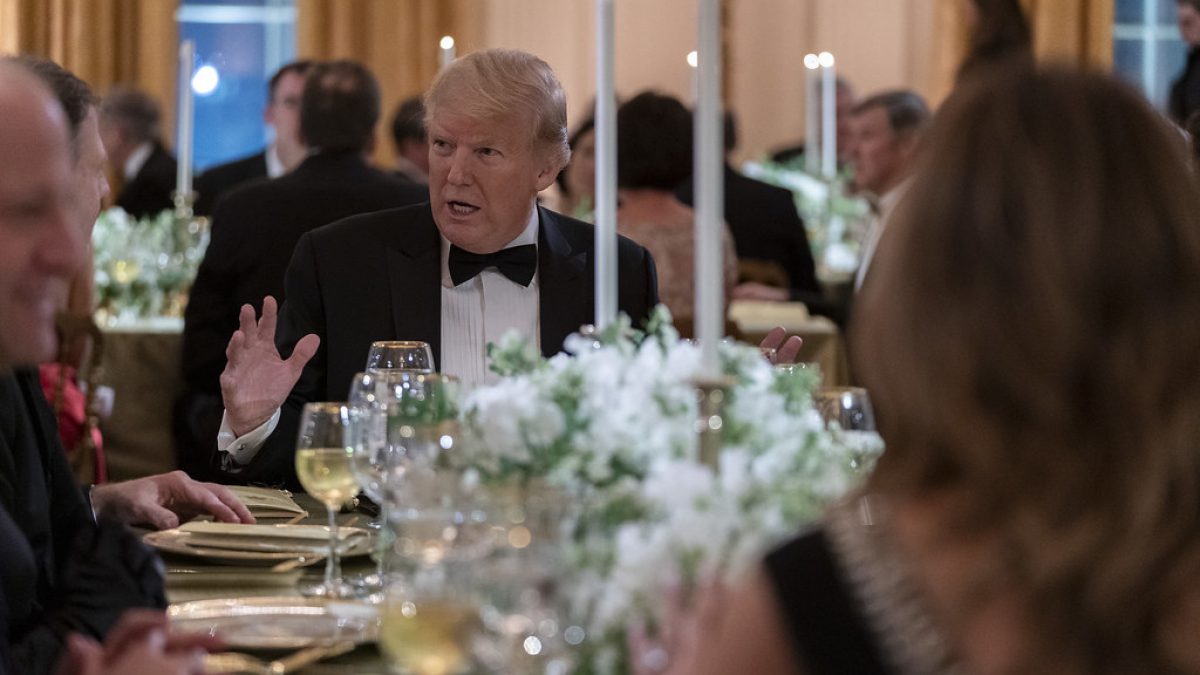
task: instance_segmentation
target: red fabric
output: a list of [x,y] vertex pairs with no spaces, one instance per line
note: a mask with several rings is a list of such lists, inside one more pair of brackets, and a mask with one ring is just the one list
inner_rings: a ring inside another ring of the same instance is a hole
[[[63,390],[63,401],[58,421],[59,434],[68,455],[78,446],[83,430],[86,417],[86,397],[78,386],[75,368],[66,365],[66,379]],[[52,405],[60,375],[60,363],[44,364],[39,367],[40,382],[47,399]],[[92,439],[96,448],[95,457],[95,475],[97,484],[106,482],[106,463],[103,450],[103,441],[99,428],[92,428]]]

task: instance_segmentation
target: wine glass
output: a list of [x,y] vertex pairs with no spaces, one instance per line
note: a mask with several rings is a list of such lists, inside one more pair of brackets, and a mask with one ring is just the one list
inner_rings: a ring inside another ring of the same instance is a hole
[[477,603],[473,591],[475,578],[469,562],[446,561],[422,568],[405,581],[393,583],[389,588],[381,616],[379,646],[393,671],[421,675],[451,675],[476,671],[476,664],[473,646],[481,627]]
[[875,418],[867,390],[860,387],[825,387],[816,390],[813,394],[813,404],[831,429],[834,424],[843,431],[876,432]]
[[366,370],[389,369],[404,369],[425,372],[433,372],[433,355],[429,343],[418,341],[377,341],[372,343],[365,366]]
[[353,590],[342,581],[338,549],[339,538],[336,514],[341,505],[355,496],[360,489],[352,467],[353,444],[350,432],[351,412],[348,406],[340,402],[317,402],[305,404],[301,418],[295,456],[296,472],[300,482],[307,492],[325,505],[328,513],[329,547],[324,579],[321,585],[306,589],[306,594],[327,597],[348,597]]

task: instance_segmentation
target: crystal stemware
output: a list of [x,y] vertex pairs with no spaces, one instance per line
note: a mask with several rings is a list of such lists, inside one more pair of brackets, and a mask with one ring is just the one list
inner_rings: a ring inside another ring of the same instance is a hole
[[342,580],[338,550],[339,540],[336,514],[342,504],[353,498],[359,492],[359,485],[352,468],[353,447],[350,434],[351,412],[346,404],[339,402],[306,403],[302,413],[295,455],[296,472],[300,482],[307,492],[325,505],[328,513],[329,547],[323,584],[303,590],[308,594],[329,597],[347,597],[352,591]]
[[390,369],[404,369],[425,372],[433,372],[433,356],[431,347],[428,343],[419,341],[377,341],[372,343],[365,366],[365,370]]

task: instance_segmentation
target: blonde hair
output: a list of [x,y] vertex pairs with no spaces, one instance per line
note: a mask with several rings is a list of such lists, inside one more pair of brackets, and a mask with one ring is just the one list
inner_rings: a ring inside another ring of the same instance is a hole
[[916,497],[945,489],[964,499],[946,530],[947,536],[994,535],[1000,554],[978,591],[983,597],[1012,599],[1023,609],[1022,672],[1107,673],[1196,673],[1200,652],[1190,635],[1180,641],[1179,629],[1195,631],[1200,569],[1200,200],[1177,136],[1136,92],[1106,76],[1020,67],[964,83],[939,113],[911,189],[882,240],[857,309],[854,336],[855,362],[875,398],[888,448],[871,482],[882,493]]
[[516,50],[491,49],[471,53],[455,60],[437,76],[425,97],[426,124],[433,119],[440,105],[453,106],[455,112],[477,119],[511,118],[515,116],[529,119],[535,145],[547,151],[557,164],[556,171],[567,164],[570,158],[567,127],[566,96],[550,65],[534,55]]

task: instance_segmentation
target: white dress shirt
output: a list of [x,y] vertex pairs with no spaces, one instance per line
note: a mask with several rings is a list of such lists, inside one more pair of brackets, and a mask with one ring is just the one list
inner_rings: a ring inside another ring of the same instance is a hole
[[[498,343],[503,335],[513,328],[530,339],[540,352],[539,277],[537,271],[528,286],[522,286],[510,280],[494,268],[488,268],[472,279],[455,286],[450,276],[448,263],[450,244],[443,236],[441,256],[441,373],[458,376],[466,389],[493,381],[496,375],[490,371],[486,350],[488,342]],[[235,436],[229,424],[228,413],[224,414],[217,440],[218,451],[229,453],[238,464],[244,465],[250,462],[278,424],[280,413],[278,408],[269,420],[241,437]],[[539,219],[537,205],[531,202],[531,212],[524,230],[504,248],[538,243]]]
[[123,166],[122,176],[126,182],[135,178],[149,158],[153,151],[153,144],[147,141],[138,145],[130,154]]
[[287,173],[287,167],[280,158],[277,151],[276,146],[272,143],[267,148],[265,155],[265,159],[267,171],[268,178],[277,178]]
[[877,247],[889,220],[892,216],[898,203],[907,191],[911,180],[907,179],[880,197],[878,201],[878,214],[871,224],[863,243],[861,261],[855,276],[854,285],[855,292],[860,290]]

